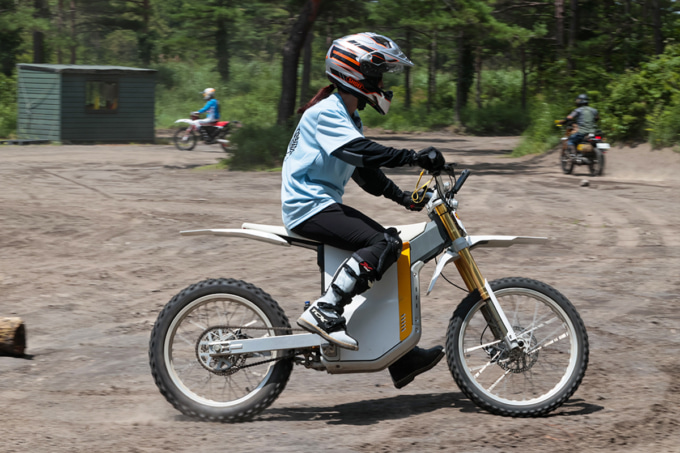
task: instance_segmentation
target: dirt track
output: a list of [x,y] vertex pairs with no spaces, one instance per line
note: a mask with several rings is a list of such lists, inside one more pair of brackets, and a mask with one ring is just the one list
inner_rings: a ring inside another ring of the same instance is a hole
[[[680,451],[680,276],[680,153],[614,147],[608,154],[604,177],[590,179],[582,166],[572,176],[561,175],[555,154],[514,159],[505,157],[516,138],[471,138],[431,134],[381,137],[381,143],[417,149],[432,144],[445,151],[447,158],[473,170],[460,196],[460,216],[473,234],[512,234],[550,236],[550,244],[476,252],[477,261],[488,279],[518,275],[546,281],[568,296],[585,320],[591,343],[590,367],[580,388],[571,400],[551,416],[538,419],[510,419],[481,412],[458,392],[444,361],[400,391],[393,387],[387,372],[334,376],[297,367],[281,397],[254,422],[232,425],[205,423],[186,418],[169,405],[154,386],[147,361],[148,334],[160,309],[178,290],[207,277],[233,277],[249,281],[271,293],[294,322],[303,302],[318,293],[318,272],[312,251],[271,247],[260,243],[227,238],[179,236],[178,230],[205,227],[239,227],[243,221],[279,224],[279,173],[209,172],[196,169],[223,156],[216,147],[199,146],[195,152],[180,152],[169,146],[0,146],[0,243],[2,247],[0,316],[21,316],[27,324],[28,359],[0,357],[0,452],[78,452],[349,451],[562,452],[584,451],[673,452]],[[441,283],[423,302],[423,347],[443,342],[449,317],[465,294]],[[373,214],[384,224],[418,223],[425,218],[350,186],[345,202]],[[412,168],[389,173],[404,188],[412,188],[417,178]],[[432,271],[429,265],[422,272],[427,280]]]

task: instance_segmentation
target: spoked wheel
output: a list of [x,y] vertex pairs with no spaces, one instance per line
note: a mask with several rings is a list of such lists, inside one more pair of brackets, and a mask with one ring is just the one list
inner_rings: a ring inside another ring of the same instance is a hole
[[193,150],[197,143],[198,138],[195,132],[189,128],[185,127],[180,127],[175,133],[173,137],[174,143],[177,148],[182,151],[188,151]]
[[572,304],[557,290],[541,282],[523,278],[505,278],[489,283],[503,310],[518,336],[520,347],[512,350],[503,342],[495,338],[485,318],[486,305],[477,292],[471,293],[458,307],[449,323],[446,346],[448,365],[454,379],[463,393],[481,408],[498,415],[525,417],[544,415],[556,409],[570,398],[581,383],[587,367],[589,351],[587,333],[583,322]]
[[605,164],[604,154],[601,150],[596,148],[593,152],[593,156],[590,161],[589,166],[591,176],[600,176],[603,174],[604,162]]
[[570,156],[570,151],[569,147],[563,147],[560,154],[560,161],[562,170],[564,174],[571,174],[573,170],[574,164],[573,160]]
[[219,344],[225,341],[291,334],[289,321],[280,307],[270,296],[258,288],[245,282],[231,279],[211,279],[190,286],[174,297],[161,312],[151,334],[149,354],[152,373],[159,390],[173,406],[186,415],[213,421],[237,422],[251,419],[270,405],[284,389],[291,373],[293,362],[288,351],[269,351],[265,353],[239,354],[225,352]]

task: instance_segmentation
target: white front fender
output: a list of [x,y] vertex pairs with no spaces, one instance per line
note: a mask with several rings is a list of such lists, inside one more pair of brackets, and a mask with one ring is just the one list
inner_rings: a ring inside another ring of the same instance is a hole
[[507,236],[495,235],[484,235],[482,236],[466,236],[455,241],[438,262],[426,294],[430,293],[443,269],[451,260],[455,261],[459,257],[458,252],[464,248],[489,247],[508,247],[517,244],[537,244],[546,242],[549,238],[541,237]]
[[194,124],[193,120],[189,119],[180,119],[175,121],[175,125],[177,123],[182,123],[190,125]]

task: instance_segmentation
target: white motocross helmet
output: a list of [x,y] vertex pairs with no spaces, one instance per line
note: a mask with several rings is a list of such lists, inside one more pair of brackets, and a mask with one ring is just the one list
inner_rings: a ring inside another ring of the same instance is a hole
[[383,74],[387,72],[400,72],[405,67],[414,65],[403,53],[394,41],[384,36],[368,32],[345,36],[334,41],[326,55],[326,73],[329,79],[341,88],[357,96],[360,100],[364,100],[381,114],[385,115],[389,109],[393,93],[389,91],[382,90],[379,86]]
[[216,89],[212,88],[207,88],[201,93],[203,96],[204,100],[208,100],[214,98]]

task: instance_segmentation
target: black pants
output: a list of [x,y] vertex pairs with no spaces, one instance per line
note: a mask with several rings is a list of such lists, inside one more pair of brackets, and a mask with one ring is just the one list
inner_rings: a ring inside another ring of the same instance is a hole
[[[345,205],[336,203],[326,208],[292,229],[292,231],[302,236],[345,250],[353,252],[378,272],[374,279],[380,279],[383,271],[396,261],[401,250],[401,245],[399,244],[397,253],[390,253],[390,243],[386,236],[387,229],[358,210]],[[392,243],[392,249],[396,247]]]

